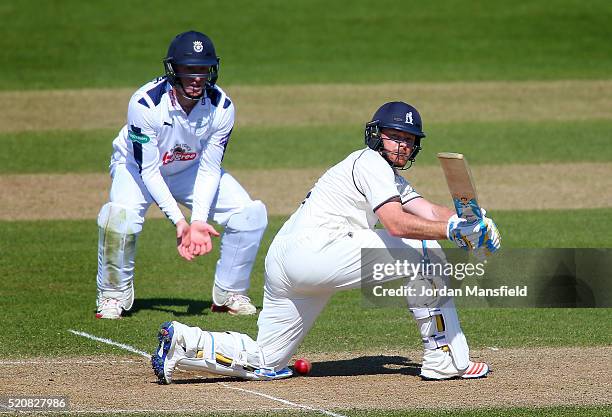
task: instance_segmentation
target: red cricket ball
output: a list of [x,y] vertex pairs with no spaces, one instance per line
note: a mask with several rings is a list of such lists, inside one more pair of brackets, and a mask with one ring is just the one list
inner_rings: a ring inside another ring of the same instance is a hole
[[297,360],[294,365],[294,370],[298,373],[302,375],[306,375],[310,372],[312,368],[312,364],[306,359],[302,358]]

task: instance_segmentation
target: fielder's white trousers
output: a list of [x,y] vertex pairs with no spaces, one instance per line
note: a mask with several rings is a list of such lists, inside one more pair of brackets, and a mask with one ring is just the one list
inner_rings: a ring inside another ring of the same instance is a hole
[[[250,274],[264,227],[259,230],[239,233],[225,233],[221,240],[221,253],[215,273],[215,284],[225,290],[236,292],[244,292],[249,288]],[[144,221],[146,212],[154,201],[143,183],[137,167],[115,162],[111,167],[112,182],[109,201],[130,208],[137,213],[135,226],[139,231]],[[242,212],[245,207],[252,207],[253,201],[241,185],[228,173],[222,170],[218,190],[211,207],[209,220],[211,219],[222,226],[226,226],[231,217]],[[173,196],[179,202],[191,210],[193,201],[193,188],[199,165],[195,164],[190,168],[181,172],[164,178]],[[119,283],[116,276],[110,280],[99,260],[97,280],[99,294],[114,298],[121,298],[121,293],[132,286],[133,272],[119,274]],[[264,208],[262,224],[266,223]]]

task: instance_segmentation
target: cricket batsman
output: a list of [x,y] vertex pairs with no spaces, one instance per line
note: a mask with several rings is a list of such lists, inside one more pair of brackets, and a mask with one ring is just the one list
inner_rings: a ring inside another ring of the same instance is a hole
[[[253,201],[244,189],[221,165],[234,125],[234,103],[216,83],[219,72],[219,61],[212,40],[203,33],[191,31],[179,34],[173,39],[163,62],[165,75],[148,82],[134,93],[129,102],[126,123],[114,141],[110,167],[112,181],[109,200],[101,209],[98,216],[99,236],[97,282],[97,318],[116,319],[132,307],[134,299],[134,279],[136,244],[144,223],[145,214],[152,203],[156,203],[176,228],[177,248],[181,256],[188,260],[212,251],[212,237],[220,235],[209,222],[213,221],[225,227],[221,242],[221,251],[214,276],[213,311],[224,311],[240,315],[254,314],[256,310],[247,295],[252,267],[267,223],[266,209],[262,201]],[[177,203],[191,209],[191,220],[188,224]]]
[[[257,340],[236,332],[211,332],[174,321],[162,324],[158,337],[159,347],[152,357],[152,367],[161,384],[171,383],[175,368],[252,379],[277,379],[291,376],[288,362],[333,294],[340,290],[358,288],[364,280],[361,257],[363,248],[379,249],[368,262],[389,262],[388,249],[402,249],[412,264],[422,263],[425,256],[445,258],[437,240],[448,239],[460,247],[476,250],[482,246],[486,235],[488,248],[494,253],[500,246],[500,236],[494,222],[487,218],[471,223],[457,216],[451,209],[431,203],[420,195],[398,172],[414,161],[420,150],[424,135],[420,113],[412,106],[403,102],[388,102],[378,109],[365,127],[365,148],[354,152],[326,172],[318,181],[297,210],[283,226],[272,242],[265,260],[265,280],[263,308],[259,316]],[[490,373],[487,363],[471,361],[468,347],[452,298],[439,305],[428,307],[407,297],[409,308],[415,319],[422,338],[424,352],[420,376],[425,379],[480,378]],[[412,283],[423,288],[434,288],[436,279],[449,278],[420,275]],[[379,221],[385,229],[374,229]],[[405,278],[400,276],[392,276],[387,279]]]

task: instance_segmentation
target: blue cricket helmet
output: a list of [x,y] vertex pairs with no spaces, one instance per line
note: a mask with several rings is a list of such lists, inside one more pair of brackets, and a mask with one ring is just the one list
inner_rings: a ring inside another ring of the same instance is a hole
[[420,140],[426,136],[422,129],[422,120],[420,114],[416,108],[411,105],[404,102],[395,101],[383,104],[374,114],[370,122],[367,123],[365,129],[365,142],[368,147],[376,151],[380,151],[382,147],[381,129],[386,128],[394,129],[412,134],[416,137],[415,145],[413,150],[409,157],[409,161],[412,163],[421,149]]
[[219,60],[216,54],[214,46],[211,39],[204,34],[196,31],[189,31],[177,35],[170,44],[165,60],[171,61],[173,64],[188,65],[197,65],[201,66],[208,65],[214,65],[218,64]]
[[[195,31],[187,31],[176,36],[172,41],[168,49],[167,55],[163,61],[166,75],[168,80],[172,86],[176,86],[179,76],[199,76],[206,79],[207,88],[212,88],[216,82],[218,75],[220,58],[216,54],[215,48],[211,39],[203,33]],[[210,71],[206,74],[182,74],[177,76],[175,65],[196,66],[210,66]]]

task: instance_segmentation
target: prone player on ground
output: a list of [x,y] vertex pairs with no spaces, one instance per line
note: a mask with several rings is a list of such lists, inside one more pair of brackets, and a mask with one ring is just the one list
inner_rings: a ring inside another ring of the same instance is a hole
[[[233,314],[255,314],[255,308],[246,295],[249,285],[251,271],[267,221],[266,209],[261,201],[253,201],[239,183],[220,166],[234,125],[234,103],[216,83],[219,70],[219,62],[212,41],[200,32],[190,31],[179,34],[171,43],[164,61],[165,75],[146,84],[134,93],[128,105],[127,123],[114,141],[110,169],[112,180],[109,202],[103,206],[98,216],[99,234],[97,286],[98,290],[96,318],[119,319],[124,311],[131,309],[134,298],[134,264],[137,238],[142,230],[145,214],[152,203],[156,203],[176,228],[177,248],[180,255],[188,260],[212,251],[212,237],[219,235],[208,222],[212,220],[226,227],[221,242],[221,253],[214,276],[213,311],[228,311]],[[177,203],[181,203],[192,210],[190,225],[185,219]]]
[[[500,245],[499,233],[491,219],[472,223],[460,218],[450,209],[428,202],[397,172],[413,162],[419,151],[423,133],[420,115],[414,107],[402,102],[389,102],[379,108],[365,128],[366,148],[354,152],[323,175],[297,210],[278,232],[268,251],[265,262],[265,282],[263,308],[258,319],[259,332],[256,341],[246,335],[232,332],[211,332],[176,322],[163,323],[159,336],[160,347],[152,357],[153,368],[161,383],[170,383],[175,368],[194,370],[253,379],[273,379],[291,376],[288,362],[332,295],[339,290],[358,288],[364,280],[361,255],[364,248],[377,249],[367,263],[384,263],[389,261],[389,249],[400,248],[412,264],[419,264],[426,258],[446,259],[437,240],[448,239],[460,247],[475,250],[481,246],[483,237],[488,234],[492,250],[496,251]],[[438,305],[428,306],[408,296],[408,305],[417,323],[423,342],[424,352],[421,376],[426,379],[475,378],[486,376],[489,371],[488,364],[470,361],[468,344],[460,326],[453,300],[448,299]],[[420,275],[410,283],[415,287],[432,288],[450,277]],[[379,220],[386,229],[374,229]],[[387,279],[400,279],[404,276],[391,276]]]

